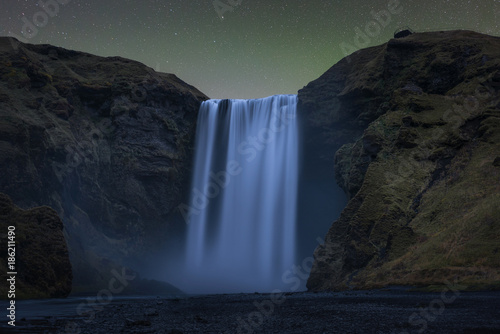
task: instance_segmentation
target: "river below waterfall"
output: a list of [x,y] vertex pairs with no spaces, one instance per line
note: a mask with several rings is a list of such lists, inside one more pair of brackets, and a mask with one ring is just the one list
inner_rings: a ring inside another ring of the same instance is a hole
[[15,330],[7,328],[5,320],[0,326],[0,333],[87,333],[91,334],[130,333],[163,333],[167,334],[194,333],[301,333],[395,333],[399,334],[416,333],[500,333],[500,292],[455,292],[448,290],[436,293],[411,292],[400,288],[389,290],[353,291],[330,293],[257,294],[237,294],[190,296],[171,298],[144,297],[120,298],[97,310],[92,316],[77,316],[77,308],[83,299],[31,301],[19,302],[18,309],[20,316]]

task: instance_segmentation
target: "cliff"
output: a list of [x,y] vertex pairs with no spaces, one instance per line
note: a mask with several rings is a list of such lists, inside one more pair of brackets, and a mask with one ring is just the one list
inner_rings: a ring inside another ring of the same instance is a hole
[[64,222],[64,234],[67,241],[77,289],[95,292],[97,286],[107,286],[112,268],[123,265],[133,267],[144,260],[142,256],[167,239],[174,227],[183,223],[176,207],[187,197],[198,108],[206,96],[174,75],[159,73],[137,62],[117,57],[100,57],[47,45],[24,44],[12,38],[0,38],[0,167],[0,191],[10,196],[15,204],[23,208],[45,205],[54,208]]
[[315,249],[315,260],[307,285],[309,290],[335,290],[372,288],[393,285],[433,286],[453,282],[469,289],[498,286],[500,281],[500,102],[500,38],[464,31],[450,31],[415,34],[356,52],[336,64],[320,77],[299,91],[299,108],[307,123],[307,146],[314,147],[324,163],[330,164],[338,184],[348,195],[349,201],[338,220],[333,223],[325,238],[325,243]]
[[[48,207],[39,207],[28,210],[23,210],[15,206],[7,195],[0,193],[0,219],[2,226],[1,240],[6,250],[0,254],[1,281],[0,293],[3,298],[7,298],[9,290],[15,292],[15,298],[46,298],[53,297],[58,298],[65,297],[71,292],[72,280],[72,270],[68,255],[68,249],[63,233],[63,223],[55,211]],[[17,272],[14,289],[9,289],[10,285],[5,282],[10,276],[7,272]],[[8,267],[8,262],[12,262],[9,258],[11,254],[14,261],[13,267]],[[7,250],[8,241],[14,242],[13,247],[9,247],[9,256]],[[13,232],[9,236],[8,231]]]

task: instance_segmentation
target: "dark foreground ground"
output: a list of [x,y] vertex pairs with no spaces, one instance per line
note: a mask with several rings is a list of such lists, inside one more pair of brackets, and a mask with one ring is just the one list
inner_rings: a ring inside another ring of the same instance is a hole
[[175,298],[156,298],[152,297],[115,299],[110,303],[106,302],[104,294],[98,302],[93,298],[76,298],[64,300],[26,301],[17,303],[15,330],[9,329],[4,314],[0,329],[1,333],[173,333],[365,333],[500,333],[500,292],[459,292],[445,289],[440,293],[407,292],[403,290],[330,293],[297,293],[284,295],[268,294],[245,294],[217,295]]

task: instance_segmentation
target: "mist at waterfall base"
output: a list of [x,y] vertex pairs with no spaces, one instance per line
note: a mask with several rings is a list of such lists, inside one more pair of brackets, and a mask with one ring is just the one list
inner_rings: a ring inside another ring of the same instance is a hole
[[[167,281],[187,293],[229,293],[291,291],[304,290],[314,250],[345,204],[345,196],[335,183],[331,166],[315,163],[307,168],[303,168],[301,148],[301,132],[297,115],[297,95],[278,95],[262,99],[246,100],[208,100],[201,105],[198,116],[191,196],[191,201],[182,207],[186,229],[182,236],[168,246],[166,265],[162,268],[155,267],[156,277]],[[299,267],[300,274],[296,274],[293,269]]]

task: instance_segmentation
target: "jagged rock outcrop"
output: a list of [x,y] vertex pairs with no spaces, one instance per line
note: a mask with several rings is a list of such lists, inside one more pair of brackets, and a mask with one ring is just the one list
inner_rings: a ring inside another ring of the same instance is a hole
[[419,33],[378,46],[358,51],[340,61],[319,78],[299,91],[299,105],[308,127],[308,145],[313,145],[324,160],[334,165],[337,182],[349,196],[349,202],[338,220],[333,223],[325,238],[325,243],[315,250],[315,261],[307,285],[310,290],[334,290],[370,288],[393,284],[416,285],[441,285],[447,280],[458,282],[468,288],[499,285],[500,275],[499,239],[500,235],[500,169],[498,165],[500,146],[500,38],[467,31]]
[[[1,243],[5,249],[0,255],[1,284],[0,291],[2,298],[7,298],[9,291],[14,291],[15,299],[30,298],[58,298],[65,297],[71,292],[72,282],[72,270],[69,258],[67,245],[63,233],[63,223],[55,211],[46,206],[23,210],[14,205],[7,195],[0,193],[0,201]],[[7,246],[9,240],[16,243],[9,250],[14,260],[13,268],[8,268],[8,257]],[[7,285],[8,272],[18,272],[15,276],[15,289],[10,290],[10,283]],[[8,231],[12,231],[14,233],[9,236]]]
[[0,38],[0,167],[0,191],[9,195],[16,204],[23,208],[44,205],[54,208],[63,220],[65,234],[75,275],[75,285],[95,291],[99,281],[104,284],[114,263],[131,266],[142,261],[141,254],[153,248],[167,236],[172,224],[180,215],[176,207],[186,199],[190,178],[191,161],[198,107],[208,97],[171,74],[158,73],[142,64],[118,57],[100,57],[46,45],[23,44],[12,38]]

